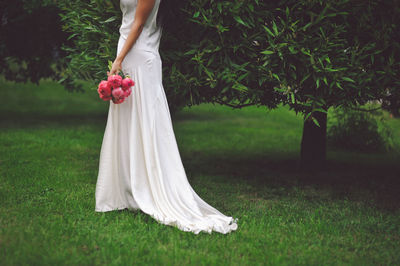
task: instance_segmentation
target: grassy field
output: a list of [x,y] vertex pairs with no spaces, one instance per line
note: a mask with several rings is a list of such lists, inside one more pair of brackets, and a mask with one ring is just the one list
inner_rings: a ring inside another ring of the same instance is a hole
[[329,164],[327,171],[311,173],[298,172],[297,167],[303,119],[284,107],[269,111],[264,108],[251,107],[237,110],[217,105],[206,104],[182,110],[174,118],[174,129],[189,182],[202,198],[224,213],[239,218],[238,230],[228,235],[202,233],[198,235],[180,231],[173,227],[162,225],[140,211],[132,212],[127,210],[99,213],[94,212],[94,195],[97,176],[99,154],[107,116],[108,105],[98,99],[94,91],[83,94],[70,94],[53,82],[43,81],[40,86],[29,84],[15,84],[1,80],[0,87],[3,96],[0,108],[0,265],[32,264],[37,265],[76,264],[83,265],[102,264],[117,265],[146,264],[257,265],[263,264],[278,265],[400,265],[400,119],[388,121],[394,130],[397,149],[391,153],[369,154],[332,150],[328,152]]

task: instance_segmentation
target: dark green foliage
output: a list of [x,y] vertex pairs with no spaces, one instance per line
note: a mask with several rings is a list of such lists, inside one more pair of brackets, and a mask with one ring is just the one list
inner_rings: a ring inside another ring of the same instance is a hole
[[389,111],[394,117],[400,117],[400,87],[393,87],[392,89],[388,89],[388,95],[383,99],[382,108]]
[[370,61],[368,68],[376,72],[376,82],[383,84],[386,89],[383,98],[383,103],[382,107],[389,111],[396,116],[400,116],[400,41],[400,1],[396,0],[384,0],[366,1],[359,0],[356,17],[348,18],[359,23],[354,27],[350,28],[349,34],[353,35],[355,40],[363,44],[369,42],[373,42],[375,51],[370,57],[365,59]]
[[10,80],[27,82],[29,80],[37,83],[41,78],[50,77],[58,79],[57,71],[61,68],[62,58],[66,55],[61,49],[61,45],[66,42],[67,34],[62,32],[59,14],[60,10],[55,4],[50,1],[28,1],[17,0],[13,1],[2,1],[0,5],[0,37],[1,41],[0,48],[0,73]]
[[287,97],[284,94],[273,89],[275,84],[270,78],[264,78],[264,69],[262,65],[259,35],[262,27],[264,18],[271,13],[268,9],[263,7],[264,4],[254,0],[248,1],[191,1],[191,21],[201,26],[198,34],[191,43],[191,47],[186,53],[189,69],[193,69],[193,73],[187,73],[195,76],[195,80],[198,85],[198,94],[213,101],[238,107],[249,105],[263,105],[273,108]]
[[336,108],[332,113],[333,116],[328,129],[328,142],[334,147],[365,152],[390,151],[393,147],[393,142],[392,138],[393,134],[390,128],[385,121],[382,112],[377,111],[373,112],[370,112],[355,110],[348,108]]
[[[209,80],[209,86],[216,86],[220,84],[223,88],[219,96],[224,97],[226,102],[237,100],[241,102],[248,101],[265,105],[272,104],[277,100],[290,105],[297,111],[309,112],[313,110],[326,111],[330,106],[362,104],[371,99],[382,97],[387,86],[400,83],[395,78],[400,63],[392,60],[400,54],[393,48],[397,46],[395,30],[400,26],[393,23],[399,10],[390,5],[384,5],[379,1],[296,1],[292,0],[270,1],[247,0],[238,2],[224,1],[191,1],[193,9],[198,11],[194,15],[194,20],[207,30],[208,38],[201,42],[197,42],[192,51],[194,66],[204,84]],[[380,31],[389,25],[390,30]],[[377,30],[381,32],[378,36],[373,35]],[[382,11],[389,17],[386,21]]]
[[85,1],[60,1],[59,5],[63,11],[61,15],[63,24],[63,30],[69,33],[69,40],[71,40],[71,44],[62,48],[67,52],[66,63],[66,68],[61,74],[60,82],[67,84],[69,89],[75,89],[74,80],[88,80],[93,82],[93,86],[106,77],[106,72],[108,69],[108,60],[113,60],[116,54],[119,31],[118,31],[121,20],[121,13],[119,9],[119,0],[111,1],[83,0]]
[[[238,107],[255,104],[272,108],[282,102],[301,112],[324,111],[331,106],[362,104],[369,100],[383,97],[385,90],[398,84],[397,76],[399,65],[396,37],[398,30],[398,6],[395,0],[389,5],[379,1],[336,0],[322,1],[298,1],[292,0],[270,1],[247,0],[243,1],[218,1],[202,0],[188,1],[164,0],[161,9],[169,8],[168,12],[173,14],[173,20],[166,20],[160,50],[164,66],[163,70],[165,86],[169,99],[180,104],[197,104],[203,102],[217,102]],[[69,63],[63,77],[98,80],[105,76],[106,62],[115,58],[116,47],[121,16],[117,1],[62,1],[64,29],[70,32],[74,45],[67,48]]]

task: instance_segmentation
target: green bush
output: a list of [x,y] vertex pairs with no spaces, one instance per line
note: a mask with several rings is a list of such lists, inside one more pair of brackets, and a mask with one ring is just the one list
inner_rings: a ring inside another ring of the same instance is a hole
[[392,132],[386,122],[382,111],[367,112],[343,107],[334,109],[331,114],[332,116],[328,125],[328,143],[333,147],[365,152],[382,152],[391,150],[393,147]]

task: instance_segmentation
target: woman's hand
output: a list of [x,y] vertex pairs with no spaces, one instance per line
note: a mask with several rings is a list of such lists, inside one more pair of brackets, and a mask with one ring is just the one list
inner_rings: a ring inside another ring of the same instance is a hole
[[108,71],[107,74],[108,76],[113,75],[115,75],[119,73],[119,72],[122,68],[122,62],[121,60],[117,58],[113,63],[112,66],[111,71]]

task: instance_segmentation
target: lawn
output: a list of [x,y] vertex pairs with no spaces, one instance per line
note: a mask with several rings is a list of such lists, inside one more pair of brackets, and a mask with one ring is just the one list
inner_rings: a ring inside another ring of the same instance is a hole
[[227,235],[202,233],[198,235],[180,231],[174,227],[162,225],[140,211],[131,212],[127,210],[99,213],[94,211],[95,200],[94,195],[98,169],[99,154],[107,116],[108,104],[99,100],[95,91],[84,93],[68,93],[56,83],[43,80],[39,86],[29,84],[16,84],[0,80],[0,88],[3,98],[0,110],[0,265],[32,264],[37,265],[89,265],[98,264],[121,265],[144,264],[261,265],[344,265],[400,265],[400,119],[390,119],[389,124],[394,129],[396,149],[389,153],[361,153],[330,149],[328,170],[312,173],[299,172],[297,168],[303,118],[284,107],[269,111],[264,108],[250,107],[238,111],[221,105],[204,104],[184,109],[174,116],[174,127],[181,155],[189,181],[197,193],[206,201],[224,213],[238,218],[238,230]]

